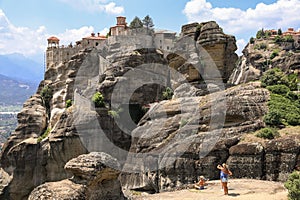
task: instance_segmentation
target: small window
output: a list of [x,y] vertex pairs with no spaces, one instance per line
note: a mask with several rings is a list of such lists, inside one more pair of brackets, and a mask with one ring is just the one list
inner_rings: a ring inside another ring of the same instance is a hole
[[100,43],[96,42],[95,46],[98,46],[99,44]]
[[167,46],[167,50],[169,50],[169,46]]

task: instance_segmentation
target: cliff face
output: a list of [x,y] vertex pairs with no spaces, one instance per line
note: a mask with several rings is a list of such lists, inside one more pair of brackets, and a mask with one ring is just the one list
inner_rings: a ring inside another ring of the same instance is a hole
[[[242,135],[254,131],[263,127],[262,116],[266,113],[267,109],[266,104],[269,97],[267,90],[260,88],[259,83],[252,83],[246,85],[228,89],[224,94],[219,92],[202,97],[185,97],[162,102],[158,104],[149,112],[145,115],[140,124],[132,133],[134,139],[131,146],[130,152],[133,152],[132,157],[128,156],[128,165],[124,167],[129,171],[136,169],[137,173],[124,174],[123,180],[128,188],[143,189],[150,189],[155,191],[166,190],[176,187],[180,187],[184,184],[191,183],[201,175],[214,179],[219,179],[219,172],[215,169],[218,164],[226,162],[231,163],[229,149],[238,144]],[[138,166],[143,169],[148,173],[139,173],[134,163],[147,159],[147,162]],[[224,106],[220,107],[213,105],[217,105],[224,100]],[[151,173],[146,170],[155,171]]]
[[295,45],[297,43],[289,42],[276,42],[272,39],[256,39],[252,44],[250,43],[243,49],[243,54],[239,60],[238,64],[231,76],[229,82],[236,84],[245,83],[250,81],[257,80],[261,77],[262,73],[271,68],[281,68],[285,72],[289,74],[294,73],[299,74],[300,64],[300,59],[299,46]]
[[[224,85],[232,71],[237,58],[235,52],[236,48],[234,36],[227,36],[215,22],[190,24],[183,27],[181,35],[175,42],[173,50],[165,51],[153,47],[153,39],[151,35],[124,36],[109,38],[104,46],[98,49],[87,49],[73,56],[70,61],[48,69],[37,93],[25,102],[24,107],[18,117],[19,126],[5,145],[1,154],[1,167],[6,180],[2,180],[0,198],[17,200],[30,198],[54,196],[59,190],[61,199],[70,198],[60,188],[65,188],[76,200],[94,194],[94,198],[123,198],[116,176],[123,170],[122,181],[123,187],[158,191],[193,182],[199,174],[218,179],[218,172],[212,169],[217,164],[227,161],[235,167],[248,162],[258,171],[251,177],[267,178],[271,180],[282,180],[299,159],[297,142],[285,144],[285,140],[278,142],[284,146],[290,144],[293,148],[286,152],[284,148],[272,149],[272,144],[261,149],[260,144],[247,144],[254,150],[250,153],[240,150],[244,147],[240,142],[241,135],[264,127],[262,117],[267,111],[268,92],[260,87],[257,82],[226,89]],[[271,170],[275,160],[283,167],[282,174]],[[168,86],[174,90],[173,99],[169,99],[171,94],[164,95]],[[103,100],[99,94],[97,99],[92,100],[97,91],[102,93]],[[291,162],[291,167],[284,168],[283,162]],[[262,160],[251,160],[252,153]],[[113,188],[118,193],[115,197],[109,190]],[[73,104],[66,109],[66,101]],[[89,154],[85,156],[79,156],[91,152],[103,152]],[[74,175],[76,179],[67,179]],[[113,157],[107,158],[106,153]],[[241,157],[247,157],[247,162]]]
[[225,34],[222,29],[216,22],[212,21],[208,22],[200,23],[201,24],[195,23],[190,24],[182,26],[182,36],[188,36],[193,37],[197,44],[204,48],[205,51],[209,54],[220,73],[224,83],[227,82],[232,72],[235,67],[236,62],[238,58],[237,54],[235,52],[237,49],[235,37],[230,35]]

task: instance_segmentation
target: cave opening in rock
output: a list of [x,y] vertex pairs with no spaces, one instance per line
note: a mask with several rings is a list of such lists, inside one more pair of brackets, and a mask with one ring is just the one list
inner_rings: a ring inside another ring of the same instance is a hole
[[141,87],[137,88],[131,96],[129,104],[129,113],[132,121],[137,125],[144,115],[145,115],[149,108],[151,103],[162,101],[164,98],[163,94],[166,89],[166,87],[162,85],[154,83],[152,84],[145,84]]

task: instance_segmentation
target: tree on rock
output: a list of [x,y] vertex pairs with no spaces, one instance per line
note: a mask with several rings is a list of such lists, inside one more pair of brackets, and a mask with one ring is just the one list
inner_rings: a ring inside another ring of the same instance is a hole
[[260,29],[262,30],[257,31],[256,36],[257,39],[264,38],[265,36],[265,34],[264,29]]
[[141,28],[143,27],[143,23],[140,19],[140,18],[136,16],[132,21],[129,26],[129,27],[134,29]]
[[282,31],[281,28],[279,28],[277,33],[279,34],[277,35],[282,35]]
[[143,24],[147,29],[147,30],[152,28],[153,26],[154,28],[153,20],[152,19],[148,14],[143,20]]

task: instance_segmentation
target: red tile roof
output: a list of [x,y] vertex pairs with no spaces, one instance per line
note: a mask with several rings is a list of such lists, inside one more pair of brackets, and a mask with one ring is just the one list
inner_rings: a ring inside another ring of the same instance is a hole
[[85,37],[82,39],[86,39],[99,40],[103,40],[107,39],[106,36],[87,36],[89,37]]
[[59,39],[57,37],[53,36],[47,39],[49,41],[59,41]]

